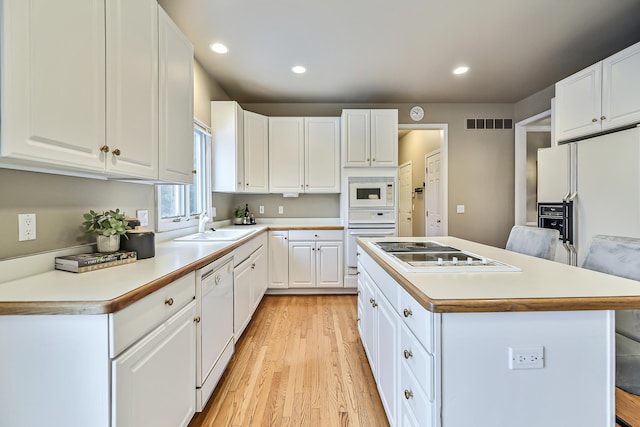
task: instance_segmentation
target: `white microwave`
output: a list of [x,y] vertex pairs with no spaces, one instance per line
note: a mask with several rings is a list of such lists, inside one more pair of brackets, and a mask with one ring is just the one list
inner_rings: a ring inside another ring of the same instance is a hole
[[379,209],[383,208],[392,209],[395,207],[395,179],[387,177],[370,177],[366,178],[349,178],[349,208],[375,208]]

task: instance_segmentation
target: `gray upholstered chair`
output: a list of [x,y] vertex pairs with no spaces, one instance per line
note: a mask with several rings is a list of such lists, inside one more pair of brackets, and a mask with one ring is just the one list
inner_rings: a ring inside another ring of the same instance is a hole
[[[598,235],[594,237],[589,247],[588,253],[583,264],[584,268],[635,280],[640,281],[640,238],[619,237]],[[640,310],[617,310],[615,314],[616,346],[616,375],[615,382],[618,387],[633,394],[640,395]]]
[[554,260],[559,237],[558,230],[541,228],[521,226],[516,225],[512,228],[506,245],[506,249],[512,251],[520,253],[550,260]]

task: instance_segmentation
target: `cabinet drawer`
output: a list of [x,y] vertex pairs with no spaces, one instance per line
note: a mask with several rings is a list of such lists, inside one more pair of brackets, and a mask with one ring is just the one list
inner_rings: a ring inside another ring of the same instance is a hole
[[401,364],[407,367],[413,374],[417,380],[422,386],[427,398],[433,401],[434,395],[433,356],[426,351],[409,330],[406,325],[402,325],[400,337],[400,358]]
[[110,357],[113,358],[181,309],[195,298],[195,273],[190,273],[118,312],[109,315],[110,341],[109,345]]
[[309,241],[320,240],[343,241],[343,230],[319,230],[289,230],[289,240],[305,240]]
[[421,425],[429,426],[434,425],[434,402],[430,401],[420,386],[419,381],[415,379],[406,364],[401,364],[400,371],[400,380],[398,390],[400,394],[399,398],[402,402],[402,411],[408,410],[411,414],[410,418],[417,420],[421,420]]
[[398,308],[399,314],[403,321],[429,353],[433,354],[433,340],[434,318],[433,314],[420,305],[418,302],[403,289],[399,287],[400,296],[399,300],[400,304]]

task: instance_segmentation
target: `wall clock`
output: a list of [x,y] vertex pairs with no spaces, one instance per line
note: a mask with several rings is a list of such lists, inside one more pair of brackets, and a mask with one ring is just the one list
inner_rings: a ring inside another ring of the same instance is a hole
[[415,106],[411,108],[410,112],[410,116],[413,121],[417,121],[421,120],[424,116],[424,111],[422,107],[418,106]]

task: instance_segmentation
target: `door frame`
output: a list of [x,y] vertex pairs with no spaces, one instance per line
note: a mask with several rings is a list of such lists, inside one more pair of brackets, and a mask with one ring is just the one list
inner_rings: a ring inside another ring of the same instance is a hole
[[[422,124],[398,124],[398,130],[440,130],[441,134],[441,141],[440,145],[441,157],[441,186],[442,220],[441,226],[442,236],[448,236],[448,214],[449,210],[448,201],[448,124],[444,123],[426,123]],[[426,215],[422,212],[423,217]]]
[[527,191],[526,187],[527,183],[526,174],[527,148],[527,132],[532,131],[551,131],[551,145],[554,146],[553,123],[549,126],[537,126],[533,124],[541,120],[552,117],[552,110],[550,109],[521,121],[515,124],[515,151],[514,202],[514,225],[527,225],[526,217]]

